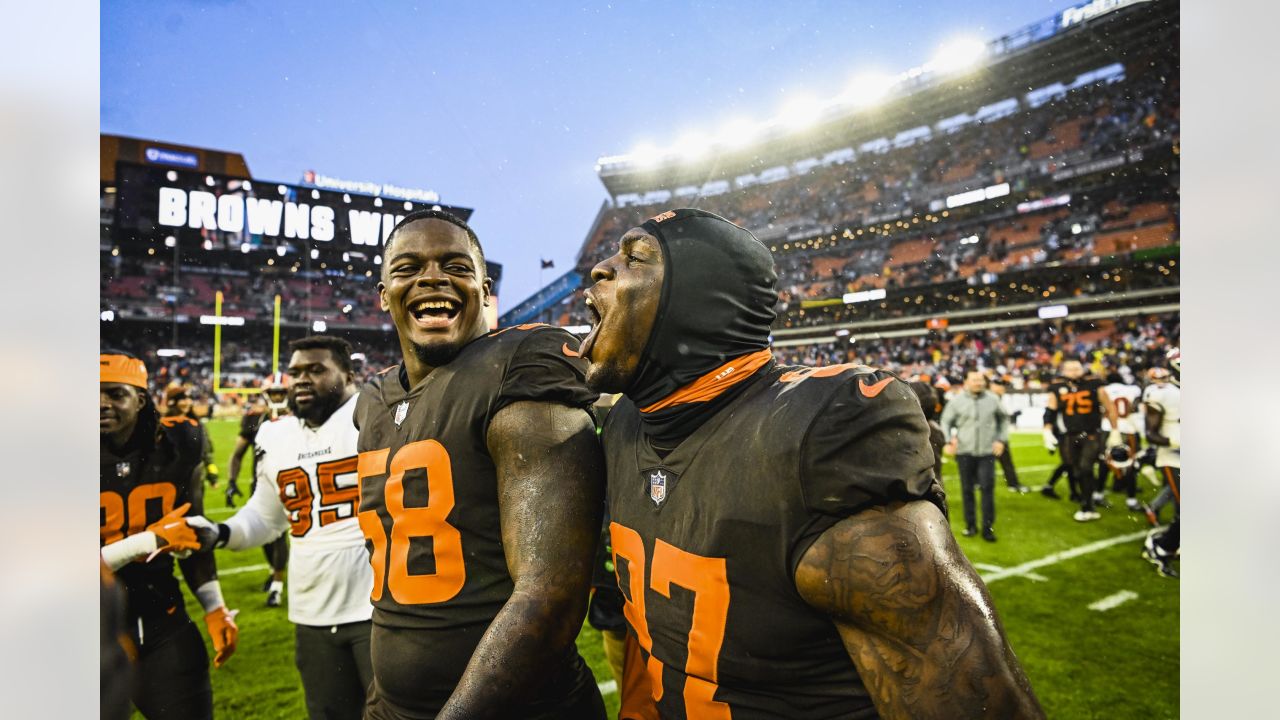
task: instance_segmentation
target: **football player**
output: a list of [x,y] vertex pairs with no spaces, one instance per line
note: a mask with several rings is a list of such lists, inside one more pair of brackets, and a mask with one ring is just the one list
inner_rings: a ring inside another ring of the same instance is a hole
[[[229,481],[226,493],[227,506],[235,508],[234,495],[242,495],[237,483],[244,455],[253,444],[259,428],[264,422],[276,420],[289,414],[287,395],[287,376],[278,372],[266,377],[262,386],[263,405],[254,404],[242,415],[240,429],[229,462]],[[271,570],[263,586],[268,607],[280,607],[289,555],[288,533],[286,529],[274,540],[261,546]]]
[[817,368],[778,366],[768,347],[777,294],[773,257],[749,232],[711,213],[683,208],[663,213],[622,235],[618,253],[595,266],[586,302],[597,322],[580,347],[593,389],[624,392],[604,426],[612,543],[626,620],[644,656],[657,716],[668,718],[976,717],[1040,718],[1044,715],[1007,641],[989,595],[949,530],[922,407],[910,387],[890,373],[855,364]]
[[[137,652],[136,677],[130,698],[146,718],[212,718],[212,695],[205,644],[187,614],[173,570],[174,560],[170,553],[156,551],[191,549],[187,526],[179,517],[189,507],[196,513],[202,512],[201,443],[197,422],[185,417],[161,418],[147,391],[147,372],[142,360],[121,352],[110,351],[100,354],[100,541],[103,559],[125,588],[129,640]],[[212,554],[202,553],[188,556],[178,562],[188,586],[206,613],[204,618],[216,652],[214,666],[220,666],[233,654],[239,634],[231,612],[225,606]]]
[[369,599],[373,578],[356,512],[358,504],[356,431],[353,421],[357,393],[351,362],[351,346],[343,339],[327,336],[308,336],[290,343],[288,413],[258,427],[255,438],[255,485],[252,495],[240,511],[220,525],[192,517],[188,522],[201,528],[206,549],[215,546],[240,551],[272,542],[286,532],[292,535],[294,568],[290,578],[289,620],[295,624],[296,659],[310,718],[360,719],[371,674],[369,645],[372,609]]
[[212,487],[216,487],[218,478],[218,469],[213,460],[213,447],[207,429],[193,411],[194,405],[190,392],[190,387],[175,381],[167,385],[163,393],[164,405],[162,411],[163,417],[168,418],[184,417],[195,421],[200,433],[202,445],[202,466],[204,478]]
[[1134,384],[1126,381],[1120,373],[1112,373],[1108,375],[1105,390],[1115,406],[1121,438],[1121,443],[1127,450],[1127,460],[1117,460],[1117,456],[1124,456],[1124,453],[1113,453],[1114,446],[1108,447],[1106,457],[1114,478],[1113,488],[1126,493],[1126,507],[1132,511],[1139,511],[1143,508],[1136,497],[1138,466],[1133,460],[1141,449],[1139,421],[1140,415],[1141,390]]
[[1145,413],[1148,443],[1156,448],[1156,465],[1174,499],[1175,517],[1166,531],[1149,535],[1144,547],[1143,556],[1154,564],[1161,575],[1168,577],[1179,577],[1172,564],[1180,548],[1180,351],[1176,348],[1169,352],[1169,369],[1153,368],[1149,376],[1151,383],[1144,389],[1142,401]]
[[1102,379],[1086,373],[1080,360],[1070,359],[1062,363],[1060,380],[1051,386],[1046,405],[1043,435],[1046,446],[1058,446],[1058,440],[1054,432],[1054,422],[1061,416],[1065,430],[1060,445],[1063,460],[1068,466],[1068,474],[1078,483],[1081,507],[1073,516],[1078,523],[1100,519],[1101,515],[1095,509],[1104,499],[1097,482],[1095,464],[1102,453],[1101,421],[1105,414],[1113,428],[1107,440],[1106,446],[1121,444],[1115,407],[1104,388]]
[[593,559],[603,508],[603,466],[590,408],[597,395],[586,388],[575,336],[546,325],[524,325],[488,332],[483,309],[493,301],[481,245],[466,223],[442,211],[420,211],[398,223],[385,243],[378,293],[397,330],[403,359],[362,388],[355,415],[359,429],[360,525],[369,544],[373,578],[373,682],[366,710],[366,718],[604,718],[603,700],[574,643],[586,613]]

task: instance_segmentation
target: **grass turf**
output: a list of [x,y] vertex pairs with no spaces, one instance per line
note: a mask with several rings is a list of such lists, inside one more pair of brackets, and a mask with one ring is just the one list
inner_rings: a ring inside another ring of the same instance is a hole
[[[1050,718],[1177,718],[1179,701],[1179,581],[1160,577],[1139,555],[1141,539],[1132,539],[988,583],[1011,644]],[[293,661],[293,632],[284,608],[266,608],[260,586],[267,574],[264,555],[256,550],[236,553],[220,550],[217,554],[224,594],[230,607],[239,608],[240,644],[234,657],[222,668],[212,672],[216,716],[231,718],[297,718],[306,716],[300,682]],[[1144,517],[1124,511],[1122,497],[1109,493],[1114,509],[1102,511],[1102,521],[1080,524],[1070,518],[1075,508],[1067,500],[1051,501],[1034,492],[1020,495],[1007,490],[997,471],[997,543],[958,536],[959,545],[985,576],[1082,546],[1148,529]],[[1047,478],[1058,460],[1043,449],[1037,435],[1014,435],[1012,449],[1022,482],[1036,488]],[[611,680],[598,633],[585,624],[577,645],[601,683]],[[208,424],[218,463],[225,474],[238,423],[225,420]],[[954,463],[946,463],[943,471],[955,531],[963,528],[960,493]],[[230,516],[223,497],[225,478],[206,494],[206,511],[214,520]],[[1089,610],[1089,605],[1125,589],[1138,596],[1108,611]],[[604,696],[610,717],[617,715],[617,693]],[[1141,496],[1150,499],[1156,490],[1142,480]],[[251,490],[246,466],[239,485],[247,493]],[[188,609],[196,619],[202,614],[189,596]],[[1065,480],[1058,485],[1065,496]]]

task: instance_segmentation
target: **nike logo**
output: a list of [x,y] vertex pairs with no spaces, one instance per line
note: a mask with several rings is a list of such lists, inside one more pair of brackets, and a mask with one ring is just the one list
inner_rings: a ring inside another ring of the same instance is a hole
[[580,358],[581,354],[573,350],[568,346],[567,341],[562,346],[562,353],[566,356],[572,358]]
[[892,382],[894,378],[889,377],[870,385],[859,379],[858,383],[861,393],[868,399],[873,398],[880,394],[884,388]]

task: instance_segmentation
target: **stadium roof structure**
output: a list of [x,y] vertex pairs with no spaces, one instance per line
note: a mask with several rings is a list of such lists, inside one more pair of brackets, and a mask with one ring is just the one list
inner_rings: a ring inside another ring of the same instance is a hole
[[711,146],[697,159],[676,154],[644,164],[626,156],[600,158],[597,174],[612,197],[693,186],[722,181],[838,151],[916,128],[1060,82],[1068,84],[1080,75],[1114,63],[1122,63],[1138,50],[1178,47],[1179,5],[1175,0],[1091,0],[987,43],[985,60],[973,70],[960,74],[906,72],[887,98],[873,107],[825,113],[809,128],[797,131],[773,124],[762,139],[737,149]]

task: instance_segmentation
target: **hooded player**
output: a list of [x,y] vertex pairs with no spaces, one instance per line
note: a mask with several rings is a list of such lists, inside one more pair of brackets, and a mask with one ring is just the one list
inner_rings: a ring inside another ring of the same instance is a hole
[[[948,717],[1044,717],[1010,647],[985,587],[955,544],[934,477],[928,427],[913,391],[894,375],[856,364],[815,368],[778,366],[769,348],[776,278],[772,256],[749,232],[709,212],[683,209],[663,213],[622,235],[618,253],[594,267],[586,302],[598,320],[580,348],[593,390],[625,393],[604,425],[612,547],[628,625],[646,660],[649,699],[661,718],[721,718]],[[632,703],[643,683],[624,686],[623,707]]]

